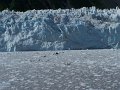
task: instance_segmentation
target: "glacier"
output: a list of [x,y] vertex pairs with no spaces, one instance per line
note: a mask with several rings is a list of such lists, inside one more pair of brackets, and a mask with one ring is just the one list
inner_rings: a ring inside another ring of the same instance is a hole
[[88,8],[84,7],[80,9],[62,9],[54,10],[50,9],[46,10],[29,10],[25,12],[18,12],[6,10],[0,12],[0,51],[6,52],[6,51],[10,52],[15,51],[37,51],[58,50],[73,50],[94,49],[103,49],[120,48],[120,10],[119,8],[113,9],[106,9],[100,10],[102,9],[97,9],[93,7]]

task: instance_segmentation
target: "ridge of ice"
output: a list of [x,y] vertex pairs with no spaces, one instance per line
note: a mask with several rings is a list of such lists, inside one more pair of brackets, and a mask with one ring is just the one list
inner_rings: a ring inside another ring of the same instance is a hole
[[118,49],[120,46],[120,42],[119,44],[120,38],[120,10],[119,8],[113,9],[107,9],[101,10],[94,7],[88,8],[84,7],[80,9],[65,9],[51,10],[52,9],[44,10],[31,10],[24,12],[18,12],[6,10],[0,12],[0,51],[31,51],[52,50],[62,50],[73,49],[71,50],[80,49],[104,49],[113,48],[117,46]]

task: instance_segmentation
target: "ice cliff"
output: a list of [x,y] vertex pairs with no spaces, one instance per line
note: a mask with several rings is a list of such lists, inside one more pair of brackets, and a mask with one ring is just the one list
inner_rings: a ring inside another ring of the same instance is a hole
[[53,10],[31,10],[24,12],[18,12],[6,10],[0,12],[0,51],[32,51],[53,50],[66,50],[70,49],[74,50],[87,49],[101,49],[116,48],[120,48],[120,10],[119,8],[113,9],[108,10],[108,9],[101,10],[99,9],[94,8],[96,7],[87,8],[83,7],[85,8],[77,9],[69,9],[61,10],[63,9]]

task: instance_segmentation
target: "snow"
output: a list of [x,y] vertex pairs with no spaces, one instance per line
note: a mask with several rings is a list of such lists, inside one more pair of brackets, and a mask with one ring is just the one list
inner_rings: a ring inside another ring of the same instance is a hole
[[108,9],[101,10],[94,7],[88,8],[82,7],[84,8],[78,9],[66,9],[50,10],[52,9],[46,10],[31,10],[24,12],[18,12],[6,10],[0,12],[0,51],[33,51],[54,50],[65,50],[72,49],[70,50],[90,49],[103,49],[116,48],[116,44],[118,49],[120,46],[120,42],[119,44],[120,39],[119,34],[120,36],[120,10],[119,8],[113,9],[108,10]]
[[[103,50],[82,50],[76,51],[78,50],[72,51],[69,50],[65,51],[52,51],[32,52],[1,52],[0,55],[0,90],[119,90],[120,88],[120,50],[115,51],[117,50],[111,49],[105,50],[101,49]],[[118,55],[118,56],[115,55],[119,54]]]

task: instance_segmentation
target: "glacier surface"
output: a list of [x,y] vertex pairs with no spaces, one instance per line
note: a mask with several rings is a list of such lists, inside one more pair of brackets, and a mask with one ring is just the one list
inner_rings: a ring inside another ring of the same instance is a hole
[[0,51],[33,51],[54,50],[67,50],[71,49],[71,50],[92,49],[103,49],[116,48],[120,48],[120,42],[119,44],[120,38],[120,10],[119,8],[113,9],[107,9],[101,10],[94,7],[88,8],[84,7],[80,9],[66,9],[50,10],[52,9],[46,10],[31,10],[24,12],[18,12],[6,10],[0,12]]

